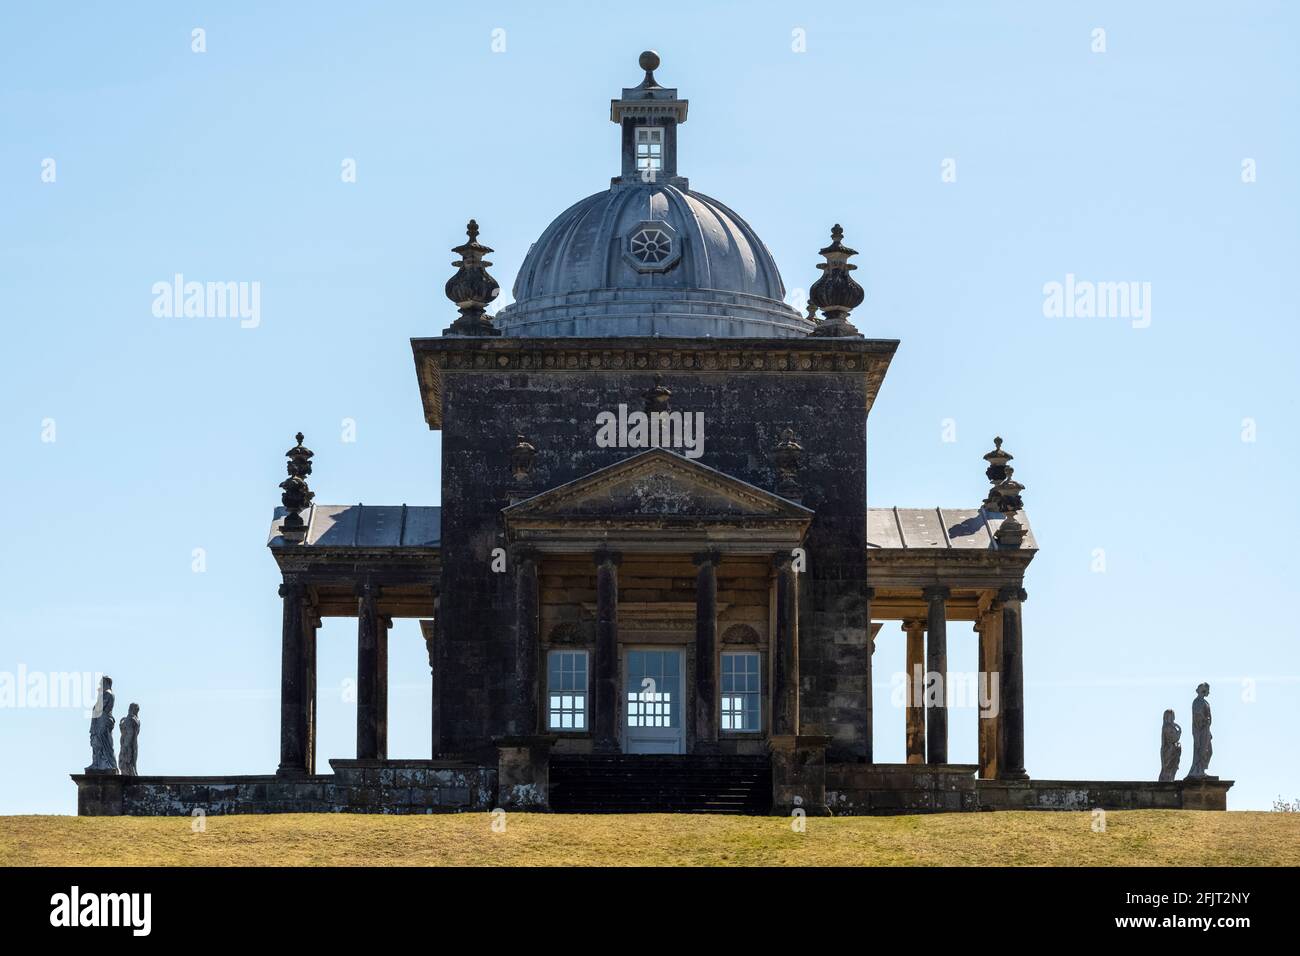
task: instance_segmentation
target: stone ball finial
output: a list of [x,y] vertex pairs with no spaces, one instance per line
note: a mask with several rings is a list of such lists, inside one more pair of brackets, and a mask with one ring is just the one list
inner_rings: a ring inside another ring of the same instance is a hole
[[649,74],[660,67],[661,60],[656,51],[650,50],[646,50],[640,54],[638,62],[640,67]]

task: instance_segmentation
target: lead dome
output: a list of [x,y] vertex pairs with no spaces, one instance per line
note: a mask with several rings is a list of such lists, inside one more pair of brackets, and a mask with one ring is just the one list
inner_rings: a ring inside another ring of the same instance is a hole
[[514,302],[498,311],[493,324],[506,336],[571,336],[790,337],[807,335],[814,327],[807,317],[784,303],[785,288],[773,257],[750,225],[724,203],[691,189],[677,169],[677,130],[687,117],[688,101],[658,83],[653,72],[660,58],[648,50],[638,60],[646,75],[639,86],[623,89],[621,98],[611,101],[610,119],[622,130],[622,170],[606,190],[583,199],[560,214],[529,249],[513,286]]

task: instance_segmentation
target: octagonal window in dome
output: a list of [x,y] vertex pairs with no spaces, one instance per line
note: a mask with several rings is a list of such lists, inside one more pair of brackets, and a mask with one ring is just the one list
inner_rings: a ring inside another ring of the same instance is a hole
[[634,258],[639,262],[646,265],[656,265],[665,262],[670,256],[672,252],[672,239],[662,230],[655,228],[643,228],[634,234],[630,240],[630,250]]

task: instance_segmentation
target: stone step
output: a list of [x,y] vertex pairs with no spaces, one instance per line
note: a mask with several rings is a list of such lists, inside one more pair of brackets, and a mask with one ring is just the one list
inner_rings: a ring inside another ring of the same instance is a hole
[[600,754],[555,756],[551,762],[551,807],[558,812],[690,812],[737,814],[766,812],[770,806],[771,777],[770,764],[766,756],[734,755],[654,755]]

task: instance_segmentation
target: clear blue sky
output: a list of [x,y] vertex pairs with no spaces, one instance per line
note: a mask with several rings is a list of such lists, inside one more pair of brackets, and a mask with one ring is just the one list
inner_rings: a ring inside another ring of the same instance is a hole
[[[438,334],[455,315],[441,291],[466,219],[476,216],[507,290],[526,249],[555,215],[618,172],[617,129],[608,122],[608,99],[639,80],[637,53],[658,49],[661,80],[692,100],[679,158],[693,185],[744,214],[769,244],[790,289],[808,286],[831,223],[843,223],[870,297],[853,318],[866,334],[903,341],[871,416],[870,503],[976,507],[986,490],[981,457],[996,432],[1006,437],[1042,549],[1027,576],[1027,767],[1037,777],[1135,779],[1156,775],[1161,711],[1174,706],[1185,729],[1183,772],[1190,762],[1190,703],[1199,680],[1213,683],[1215,773],[1236,779],[1233,808],[1267,808],[1275,796],[1300,797],[1300,642],[1295,613],[1297,424],[1298,12],[1286,3],[840,4],[663,2],[649,8],[600,4],[254,4],[8,5],[0,21],[0,443],[4,528],[0,556],[0,672],[108,671],[120,701],[142,703],[142,772],[266,773],[278,763],[279,608],[276,566],[263,546],[293,432],[307,432],[319,502],[439,503],[439,439],[423,423],[408,338]],[[88,763],[87,723],[79,710],[0,709],[0,812],[74,812],[72,773]],[[417,625],[399,621],[391,645],[391,755],[428,752],[428,669]],[[153,317],[151,287],[173,277],[261,283],[261,323]],[[1043,316],[1043,285],[1066,278],[1151,282],[1151,323]],[[353,708],[338,690],[356,667],[353,623],[336,620],[322,629],[320,762],[354,752]],[[876,656],[879,700],[903,662],[903,636],[888,624]],[[877,759],[903,758],[902,714],[879,706]],[[974,760],[975,716],[953,714],[952,759]],[[952,668],[974,670],[975,643],[964,624],[949,635]],[[206,53],[191,52],[192,28],[206,29]],[[1257,182],[1242,183],[1242,160],[1256,160]],[[343,419],[356,420],[357,441],[340,441]],[[357,182],[340,181],[346,158],[356,159]],[[1096,27],[1106,30],[1106,53],[1091,52]],[[206,572],[192,571],[193,549],[206,549]],[[957,182],[940,181],[947,158],[956,159]],[[41,182],[44,159],[55,159],[56,182]],[[806,30],[806,53],[792,51],[794,29]]]

